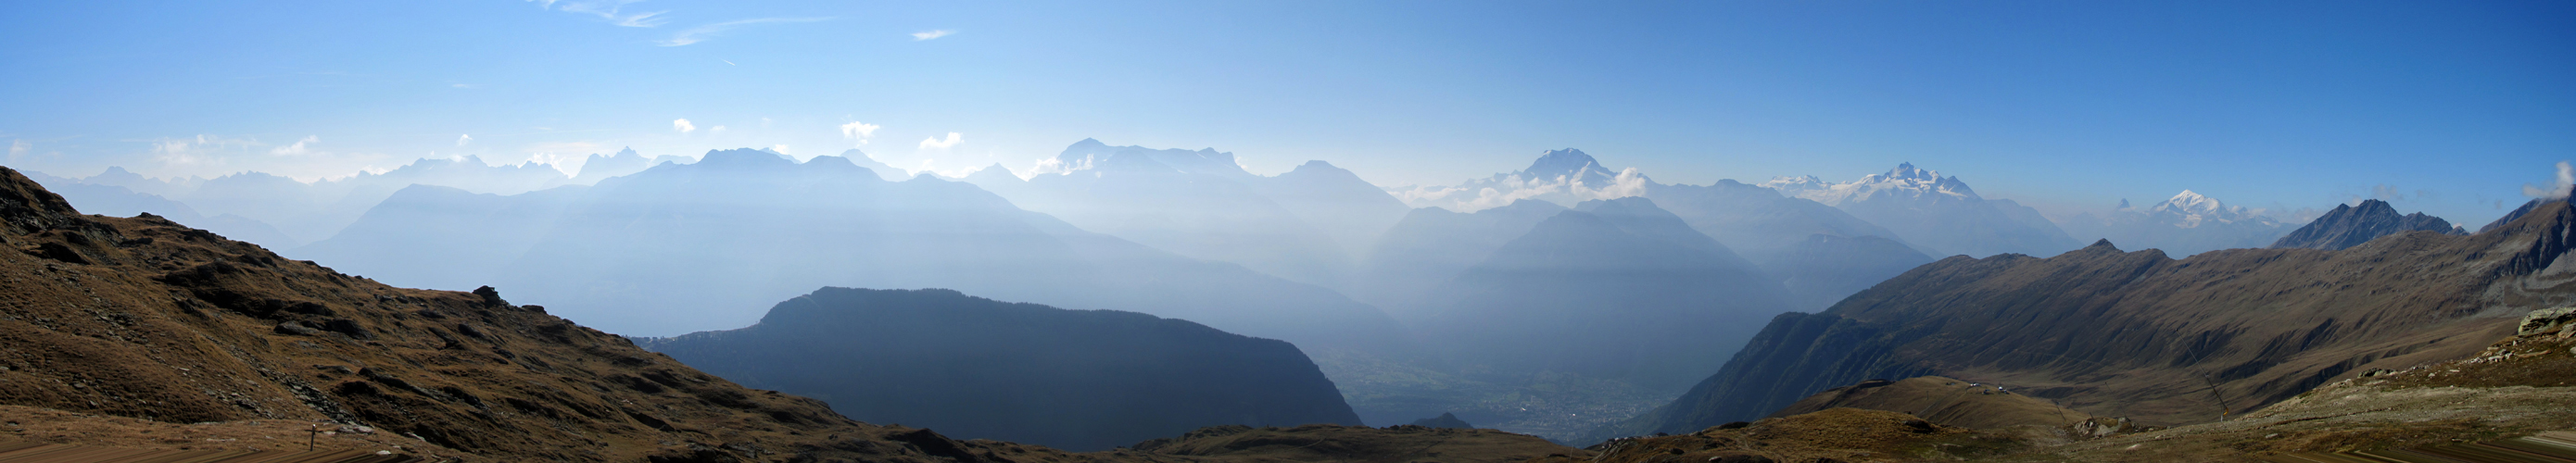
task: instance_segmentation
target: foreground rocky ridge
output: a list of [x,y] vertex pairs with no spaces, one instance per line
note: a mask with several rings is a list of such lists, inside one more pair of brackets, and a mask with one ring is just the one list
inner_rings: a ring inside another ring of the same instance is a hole
[[[991,442],[960,443],[923,430],[865,425],[839,416],[819,401],[741,387],[635,347],[626,340],[546,315],[541,307],[510,305],[491,290],[470,293],[393,288],[147,215],[129,219],[84,215],[14,170],[0,170],[0,242],[19,251],[0,254],[0,353],[0,404],[173,423],[285,420],[358,426],[478,459],[589,461],[760,461],[801,458],[931,461],[1005,453],[1020,461],[1086,459],[1050,449]],[[184,445],[219,448],[252,444],[197,442]]]
[[1596,434],[1603,437],[1689,430],[1762,416],[1818,390],[1867,379],[1939,375],[2002,384],[2100,416],[2128,416],[2147,424],[2170,425],[2212,421],[2227,413],[2273,403],[2372,368],[2391,368],[2461,357],[2510,332],[2513,318],[2531,309],[2565,304],[2576,297],[2576,262],[2565,259],[2576,231],[2576,215],[2564,204],[2549,204],[2494,232],[2465,237],[2429,232],[2400,233],[2343,251],[2299,249],[2226,250],[2174,261],[2158,251],[2122,252],[2106,242],[2048,259],[2011,255],[1982,259],[1955,257],[1927,265],[1845,300],[1823,314],[1782,314],[1723,370],[1671,405]]

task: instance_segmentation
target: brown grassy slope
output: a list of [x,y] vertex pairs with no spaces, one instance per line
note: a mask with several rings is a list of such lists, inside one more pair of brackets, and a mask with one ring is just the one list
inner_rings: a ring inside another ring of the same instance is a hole
[[1893,381],[1873,380],[1820,392],[1773,413],[1770,419],[1809,413],[1835,408],[1853,408],[1899,412],[1919,416],[1935,424],[1981,429],[1996,429],[2021,425],[2064,427],[2092,417],[2084,413],[2056,406],[2047,400],[2018,394],[2006,388],[1943,377],[1929,376]]
[[2154,462],[2165,461],[2259,461],[2259,457],[2296,452],[2330,452],[2414,447],[2527,436],[2543,432],[2576,429],[2576,384],[2576,339],[2547,336],[2508,338],[2462,358],[2397,368],[2395,372],[2338,381],[2225,422],[2198,424],[2035,449],[1999,460],[2014,461]]
[[1594,447],[1600,456],[1590,459],[1558,457],[1535,459],[1531,463],[1579,463],[1720,462],[1736,461],[1807,462],[1828,461],[1854,463],[1930,461],[1954,461],[1962,459],[1979,459],[2025,451],[2042,438],[2017,431],[1984,431],[1933,424],[1904,413],[1850,408],[1833,408],[1815,412],[1756,421],[1738,428],[1709,428],[1691,434],[1617,439]]
[[2152,425],[2176,425],[2215,420],[2222,411],[2254,408],[2369,369],[2420,364],[2467,355],[2508,333],[2522,311],[2576,301],[2576,260],[2567,257],[2576,234],[2576,214],[2563,203],[2550,203],[2500,229],[2468,237],[2421,232],[2392,235],[2347,250],[2247,249],[2216,251],[2174,261],[2158,251],[2122,252],[2105,243],[2046,259],[2009,255],[1980,259],[1955,257],[1923,266],[1849,298],[1822,314],[1783,314],[1726,367],[1673,404],[1603,433],[1612,435],[1675,432],[1766,414],[1815,391],[1871,378],[1937,375],[2003,385],[2100,416],[2127,416]]
[[496,295],[392,288],[154,217],[120,218],[84,215],[14,170],[0,169],[0,244],[20,252],[0,252],[0,387],[0,403],[177,423],[255,420],[325,420],[360,425],[499,460],[637,461],[657,455],[684,461],[778,460],[796,455],[894,461],[971,460],[995,454],[1026,462],[1095,459],[1006,443],[953,441],[905,428],[864,425],[836,415],[819,401],[741,387],[634,347],[627,340],[547,315],[539,307],[509,305]]
[[1405,425],[1379,428],[1319,424],[1285,428],[1254,428],[1236,425],[1203,428],[1176,438],[1158,439],[1137,444],[1133,450],[1160,455],[1198,457],[1205,461],[1228,462],[1304,462],[1327,461],[1390,463],[1424,461],[1460,463],[1477,462],[1515,462],[1552,456],[1591,458],[1592,452],[1558,445],[1537,437],[1487,429],[1455,429]]

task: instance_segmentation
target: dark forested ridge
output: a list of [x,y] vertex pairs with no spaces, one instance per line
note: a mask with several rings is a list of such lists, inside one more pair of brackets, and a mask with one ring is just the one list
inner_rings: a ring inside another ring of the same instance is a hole
[[644,346],[736,382],[822,399],[842,413],[862,421],[927,427],[952,436],[1025,442],[1077,450],[1103,450],[1217,425],[1286,426],[1321,423],[1361,424],[1332,384],[1298,348],[1282,341],[1234,335],[1191,322],[1121,311],[1073,310],[971,297],[949,290],[881,290],[826,288],[775,305],[759,324],[743,329],[705,332],[647,341]]

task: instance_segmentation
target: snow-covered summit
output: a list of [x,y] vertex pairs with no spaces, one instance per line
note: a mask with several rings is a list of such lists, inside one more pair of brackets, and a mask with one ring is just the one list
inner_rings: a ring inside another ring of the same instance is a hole
[[1902,163],[1886,173],[1868,175],[1851,182],[1837,184],[1824,181],[1813,176],[1778,177],[1760,184],[1788,195],[1813,200],[1829,205],[1840,206],[1851,202],[1880,197],[1982,200],[1975,192],[1955,177],[1942,177],[1936,171],[1918,168],[1910,163]]
[[2194,228],[2206,224],[2221,223],[2251,223],[2277,227],[2278,221],[2256,210],[2240,206],[2227,206],[2218,200],[2187,189],[2173,197],[2142,210],[2133,209],[2125,205],[2116,212],[2150,216],[2154,222],[2160,222],[2180,228]]
[[1652,181],[1634,168],[1612,171],[1579,149],[1568,148],[1547,151],[1523,171],[1495,174],[1488,178],[1471,180],[1456,186],[1420,186],[1392,189],[1388,191],[1413,207],[1442,207],[1461,212],[1469,212],[1507,205],[1522,199],[1537,199],[1569,205],[1589,200],[1617,198],[1642,195],[1646,184]]

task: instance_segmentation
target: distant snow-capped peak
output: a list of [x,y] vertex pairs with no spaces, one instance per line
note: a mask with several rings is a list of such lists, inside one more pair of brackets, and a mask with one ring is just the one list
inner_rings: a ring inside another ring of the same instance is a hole
[[1983,199],[1956,177],[1942,177],[1936,171],[1918,168],[1909,163],[1902,163],[1886,173],[1869,175],[1848,183],[1829,183],[1812,176],[1778,177],[1760,184],[1788,195],[1813,200],[1833,206],[1841,206],[1851,202],[1880,197],[1913,198],[1942,197],[1969,200]]
[[2173,197],[2142,210],[2123,207],[2121,212],[2151,216],[2156,220],[2182,228],[2193,228],[2204,224],[2245,222],[2262,223],[2277,222],[2272,218],[2264,215],[2259,211],[2240,206],[2227,206],[2218,200],[2187,189]]
[[1468,212],[1506,205],[1521,199],[1541,199],[1568,205],[1587,200],[1617,198],[1642,195],[1646,184],[1652,182],[1635,168],[1612,171],[1581,150],[1568,148],[1546,151],[1525,170],[1496,174],[1488,178],[1470,180],[1458,186],[1413,186],[1393,188],[1388,191],[1412,207],[1443,207],[1462,212]]

